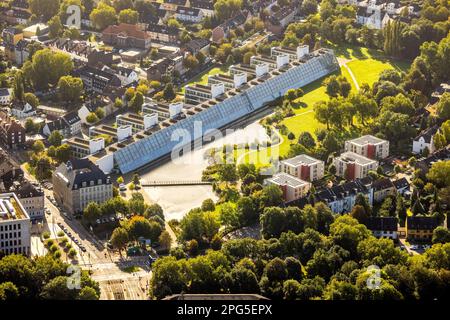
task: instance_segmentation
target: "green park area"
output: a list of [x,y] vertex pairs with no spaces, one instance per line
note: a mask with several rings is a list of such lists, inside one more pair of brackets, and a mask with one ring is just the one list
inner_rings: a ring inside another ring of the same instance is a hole
[[[357,88],[350,74],[352,72],[358,85],[365,83],[371,85],[378,80],[379,75],[383,70],[390,69],[396,69],[400,71],[406,71],[409,67],[410,63],[406,61],[396,61],[387,58],[379,51],[371,50],[366,48],[347,47],[334,50],[341,64],[340,71],[335,73],[344,75],[352,85],[352,92]],[[315,119],[314,106],[316,102],[329,99],[325,92],[325,88],[322,84],[324,79],[319,79],[303,88],[305,95],[295,101],[298,106],[294,108],[294,115],[283,120],[280,124],[284,124],[288,130],[298,137],[300,133],[305,131],[310,132],[314,137],[316,129],[325,128],[325,125],[320,123]],[[239,163],[247,162],[250,160],[258,166],[263,166],[269,164],[272,157],[272,152],[266,150],[262,151],[251,151],[247,154],[237,157]],[[290,146],[296,139],[290,141],[286,135],[281,135],[282,137],[279,147],[279,155],[282,156],[288,153]],[[348,67],[343,66],[343,62]]]

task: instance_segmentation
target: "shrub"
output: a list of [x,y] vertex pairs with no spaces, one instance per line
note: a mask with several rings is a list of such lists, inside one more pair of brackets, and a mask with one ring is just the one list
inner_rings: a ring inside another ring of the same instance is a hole
[[77,251],[73,248],[69,250],[68,255],[70,258],[74,258],[77,254]]
[[61,252],[58,250],[56,250],[53,254],[55,258],[60,258],[61,256]]
[[63,237],[64,236],[64,232],[62,231],[58,231],[57,236],[59,237]]
[[44,232],[42,235],[44,239],[49,239],[50,237],[50,233],[48,232]]
[[50,251],[54,253],[57,251],[58,251],[58,246],[54,244],[50,246]]

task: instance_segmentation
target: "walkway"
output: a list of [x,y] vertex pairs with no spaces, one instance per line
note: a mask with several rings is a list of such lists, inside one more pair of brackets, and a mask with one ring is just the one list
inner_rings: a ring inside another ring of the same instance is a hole
[[211,185],[212,183],[213,182],[198,180],[178,180],[148,181],[142,180],[141,182],[141,186],[143,187],[164,186],[180,186],[199,185]]
[[352,71],[347,65],[347,63],[353,61],[348,59],[342,58],[338,58],[339,65],[344,67],[348,72],[350,76],[351,77],[357,91],[361,90],[360,89],[359,85]]

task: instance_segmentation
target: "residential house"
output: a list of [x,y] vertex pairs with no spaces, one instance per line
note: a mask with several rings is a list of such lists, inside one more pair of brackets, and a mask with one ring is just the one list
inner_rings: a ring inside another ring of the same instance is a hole
[[367,228],[371,231],[375,237],[380,238],[387,238],[391,239],[395,241],[398,240],[398,223],[397,218],[393,217],[369,217],[365,224]]
[[8,191],[11,186],[12,186],[14,181],[17,181],[22,179],[24,175],[23,171],[18,163],[13,160],[7,152],[0,148],[0,191]]
[[12,96],[12,89],[8,88],[0,88],[0,105],[7,105],[11,102]]
[[214,14],[214,1],[212,0],[189,0],[189,4],[191,8],[196,8],[200,9],[203,13],[204,16],[212,17]]
[[30,55],[30,50],[29,52],[28,46],[30,42],[23,39],[24,40],[19,40],[19,41],[15,46],[15,63],[19,66],[23,65]]
[[280,161],[280,171],[291,175],[303,180],[308,181],[314,181],[323,178],[324,174],[324,162],[307,155],[302,154],[295,157],[288,159]]
[[149,24],[147,28],[147,31],[152,41],[166,43],[177,43],[178,41],[181,30],[175,27],[171,27],[166,25],[150,24]]
[[222,39],[227,38],[228,38],[230,31],[244,25],[247,20],[249,17],[249,13],[246,11],[240,11],[239,13],[224,22],[216,27],[212,30],[212,41],[216,43],[220,43]]
[[402,195],[409,193],[410,185],[408,181],[404,176],[403,178],[393,181],[394,187],[396,188],[396,192]]
[[349,180],[360,179],[368,176],[369,171],[376,170],[378,167],[378,161],[371,159],[353,152],[345,152],[338,156],[333,159],[333,163],[336,169],[336,175]]
[[184,45],[184,50],[189,53],[193,55],[197,55],[201,51],[205,56],[209,55],[210,41],[206,39],[200,38],[198,39],[194,39],[188,42]]
[[61,134],[65,137],[73,136],[81,132],[81,120],[79,116],[77,111],[72,111],[59,118],[54,121],[49,122],[44,125],[43,130],[43,135],[49,136],[52,132],[56,131],[60,131]]
[[353,152],[368,158],[373,159],[383,159],[389,156],[389,141],[381,139],[371,135],[366,135],[355,139],[349,140],[345,142],[345,151],[349,152]]
[[184,22],[191,23],[200,23],[204,17],[203,11],[197,8],[191,8],[182,6],[178,6],[176,10],[176,14],[175,15],[176,19]]
[[8,148],[13,148],[14,150],[18,146],[24,144],[26,139],[25,128],[21,125],[19,121],[10,117],[9,115],[5,113],[0,111],[0,142]]
[[423,174],[426,174],[433,164],[440,161],[446,161],[450,160],[450,147],[448,147],[437,151],[425,158],[420,159],[416,162],[415,167],[421,170]]
[[329,206],[331,210],[335,213],[341,213],[350,212],[354,207],[357,195],[361,194],[365,196],[370,206],[373,204],[373,190],[371,184],[371,179],[367,178],[364,178],[338,185],[326,188],[322,190],[316,192],[314,196],[316,201],[323,202]]
[[34,185],[28,181],[15,181],[12,188],[8,191],[15,193],[19,199],[20,202],[25,209],[30,218],[32,222],[42,220],[44,217],[45,205],[44,201],[45,196],[44,192],[42,188]]
[[373,201],[376,203],[382,202],[386,197],[395,195],[396,194],[396,190],[395,186],[392,181],[388,178],[383,178],[377,180],[372,183],[373,193]]
[[294,201],[307,195],[311,187],[311,183],[282,172],[276,174],[271,178],[265,179],[265,184],[271,184],[276,185],[280,187],[283,193],[283,198],[285,202],[289,202]]
[[115,46],[123,48],[136,48],[140,49],[145,50],[149,49],[151,44],[151,37],[147,32],[143,30],[137,25],[128,24],[124,23],[120,23],[119,25],[109,25],[102,33],[102,38],[104,43]]
[[1,18],[11,25],[27,25],[30,19],[31,15],[31,13],[23,10],[12,8],[11,9],[3,10],[0,17]]
[[103,203],[113,197],[113,187],[111,179],[96,165],[88,159],[72,159],[66,163],[63,163],[57,167],[52,176],[54,198],[65,209],[72,213],[77,213],[82,212],[87,205],[92,202]]
[[434,229],[439,226],[438,221],[436,217],[426,216],[408,216],[406,219],[406,236],[409,241],[431,241]]
[[4,44],[4,50],[6,58],[10,61],[15,62],[15,47],[19,41],[23,39],[23,33],[20,29],[13,27],[8,27],[2,30],[2,37]]
[[82,79],[84,86],[86,90],[93,91],[99,93],[105,93],[105,90],[109,87],[117,88],[122,86],[122,83],[119,77],[115,74],[111,72],[107,72],[101,69],[92,67],[88,65],[86,65],[74,71],[74,76],[80,77]]
[[36,115],[36,109],[33,108],[29,103],[15,100],[12,104],[11,107],[11,114],[17,118],[20,119],[24,119]]
[[284,31],[288,24],[292,22],[295,16],[298,12],[298,8],[299,8],[298,4],[294,4],[280,8],[277,12],[272,12],[266,21],[265,25],[267,30],[271,32],[276,35],[281,35]]
[[438,132],[439,128],[439,125],[435,125],[430,128],[427,129],[422,132],[416,137],[414,138],[413,143],[412,152],[416,154],[421,154],[425,148],[428,148],[429,153],[433,153],[435,151],[434,140],[433,142],[434,135]]

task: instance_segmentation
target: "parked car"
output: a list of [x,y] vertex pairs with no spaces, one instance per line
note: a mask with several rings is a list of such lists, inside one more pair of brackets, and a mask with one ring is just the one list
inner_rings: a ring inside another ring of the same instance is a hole
[[126,191],[127,190],[126,185],[122,183],[122,184],[119,185],[119,190],[122,191]]

